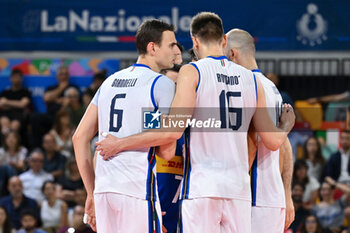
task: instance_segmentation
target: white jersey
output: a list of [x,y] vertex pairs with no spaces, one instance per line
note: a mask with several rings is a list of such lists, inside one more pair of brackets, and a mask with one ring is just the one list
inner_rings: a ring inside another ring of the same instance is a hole
[[186,199],[201,197],[213,197],[238,199],[250,201],[251,199],[247,142],[247,133],[251,119],[255,111],[257,95],[256,82],[255,78],[252,72],[228,60],[224,55],[220,57],[208,57],[191,64],[197,68],[199,75],[199,80],[197,90],[196,107],[192,119],[204,118],[201,115],[203,108],[207,108],[207,115],[212,115],[221,120],[221,127],[225,129],[217,129],[213,132],[197,132],[192,128],[187,129],[185,133],[185,141],[186,149],[184,167],[184,175],[182,187],[181,198]]
[[[99,142],[103,139],[100,132],[107,132],[119,138],[141,133],[143,128],[143,114],[144,108],[153,109],[160,107],[170,107],[175,91],[175,84],[170,79],[151,70],[148,66],[141,64],[134,64],[134,65],[118,72],[112,75],[105,80],[92,101],[98,108]],[[110,192],[122,194],[142,199],[153,200],[157,197],[155,162],[154,148],[143,148],[121,152],[111,159],[106,162],[98,153],[97,158],[95,176],[95,193],[103,193]]]
[[[279,162],[279,150],[273,151],[267,149],[259,137],[257,155],[251,170],[252,180],[252,202],[253,206],[266,207],[274,207],[285,208],[285,197],[284,188],[281,176]],[[282,98],[274,83],[267,78],[258,70],[252,70],[261,83],[264,88],[266,99],[266,106],[273,122],[277,125],[282,109]]]

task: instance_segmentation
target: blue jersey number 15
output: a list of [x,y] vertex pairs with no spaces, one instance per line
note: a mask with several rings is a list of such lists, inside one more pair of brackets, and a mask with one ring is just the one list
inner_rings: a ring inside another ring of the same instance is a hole
[[220,93],[219,97],[220,105],[220,112],[221,128],[227,128],[226,111],[226,100],[227,98],[228,108],[228,114],[232,113],[230,114],[236,113],[236,124],[232,124],[229,116],[228,121],[229,125],[228,128],[230,128],[233,130],[237,130],[241,127],[242,123],[242,108],[234,108],[229,106],[230,101],[230,98],[237,97],[241,97],[241,92],[231,92],[229,91],[225,93],[225,89]]

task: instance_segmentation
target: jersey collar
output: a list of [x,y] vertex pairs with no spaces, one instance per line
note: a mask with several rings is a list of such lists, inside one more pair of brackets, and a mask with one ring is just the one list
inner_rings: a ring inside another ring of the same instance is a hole
[[250,71],[254,72],[258,72],[261,73],[260,69],[254,69]]
[[225,56],[213,57],[215,56],[208,56],[206,57],[211,58],[217,60],[227,59],[227,60],[229,59]]
[[150,67],[144,64],[136,63],[132,65],[135,67],[144,67],[150,69],[152,69]]

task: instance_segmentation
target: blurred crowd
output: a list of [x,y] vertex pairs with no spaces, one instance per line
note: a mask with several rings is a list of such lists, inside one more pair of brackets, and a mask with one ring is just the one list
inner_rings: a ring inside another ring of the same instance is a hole
[[[106,77],[106,71],[96,73],[90,86],[83,92],[70,83],[68,67],[60,66],[57,72],[57,85],[47,88],[43,97],[47,107],[47,114],[42,114],[34,111],[31,101],[31,92],[22,85],[23,77],[20,70],[13,70],[10,79],[12,86],[0,93],[0,233],[17,232],[45,232],[49,233],[82,232],[93,232],[87,225],[83,224],[84,207],[86,196],[86,192],[76,164],[72,142],[72,135],[92,98]],[[341,233],[350,232],[350,131],[345,130],[340,135],[339,147],[330,149],[323,138],[315,136],[315,132],[311,131],[307,136],[303,136],[296,132],[292,132],[290,140],[294,146],[295,160],[293,177],[292,194],[295,210],[295,220],[287,232],[314,233]],[[281,91],[284,102],[295,105],[288,93]],[[270,73],[269,78],[278,85],[277,77]],[[317,101],[323,98],[312,98],[309,103]],[[297,118],[302,121],[301,117],[296,110]]]
[[102,71],[94,75],[92,84],[83,92],[70,83],[68,67],[60,66],[57,72],[57,85],[48,87],[44,94],[43,99],[47,107],[47,114],[42,114],[33,110],[30,91],[23,86],[23,76],[20,70],[13,70],[10,77],[11,87],[0,93],[0,224],[0,233],[12,232],[35,233],[45,232],[50,233],[93,232],[87,225],[83,224],[84,206],[87,195],[75,160],[72,141],[72,136],[84,113],[87,106],[106,77],[106,71]]

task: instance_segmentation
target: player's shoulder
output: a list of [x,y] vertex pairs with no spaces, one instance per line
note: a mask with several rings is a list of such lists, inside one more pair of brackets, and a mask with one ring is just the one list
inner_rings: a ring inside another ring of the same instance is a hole
[[175,88],[175,84],[173,80],[172,80],[168,77],[164,75],[160,74],[159,73],[155,80],[153,81],[155,84],[155,88],[162,90],[168,90],[168,88]]
[[232,61],[228,60],[228,61],[227,65],[232,69],[233,69],[238,72],[241,73],[251,76],[253,76],[253,72],[250,70]]

